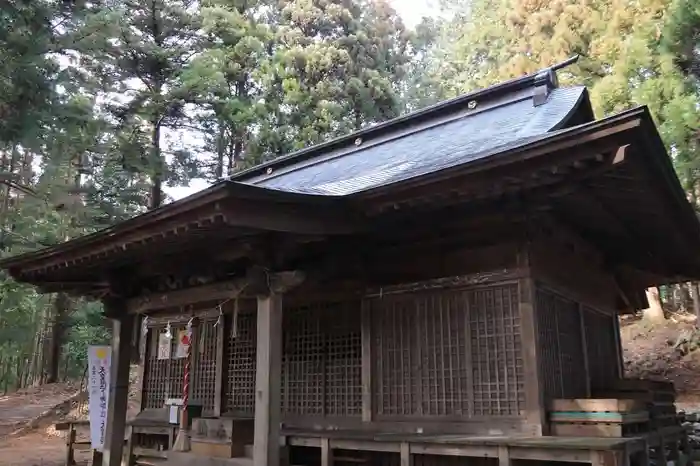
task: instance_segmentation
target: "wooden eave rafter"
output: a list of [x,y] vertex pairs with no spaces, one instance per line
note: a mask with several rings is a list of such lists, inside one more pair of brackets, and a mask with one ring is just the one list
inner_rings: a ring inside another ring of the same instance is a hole
[[400,182],[385,185],[365,191],[353,196],[360,202],[371,206],[371,212],[377,214],[404,204],[410,205],[427,198],[455,198],[467,191],[482,197],[493,197],[489,192],[498,193],[512,191],[515,186],[520,186],[525,190],[530,187],[563,181],[571,171],[579,169],[585,159],[602,162],[617,153],[618,149],[625,144],[623,135],[642,126],[644,115],[643,109],[636,109],[610,118],[572,128],[503,152]]
[[246,297],[253,297],[266,295],[272,292],[281,293],[300,285],[306,278],[303,272],[295,270],[233,278],[226,281],[208,284],[177,290],[151,294],[128,299],[126,308],[128,313],[143,313],[157,311],[169,308],[175,308],[190,305],[195,302],[216,301],[221,301]]
[[230,182],[223,182],[195,195],[140,216],[108,229],[40,251],[0,261],[0,267],[8,270],[18,279],[38,284],[46,280],[45,276],[61,269],[80,267],[94,267],[113,262],[120,258],[127,261],[135,261],[138,256],[146,251],[151,253],[159,247],[197,241],[202,244],[213,239],[229,239],[267,232],[277,232],[298,235],[325,235],[346,234],[363,230],[366,226],[363,218],[355,213],[343,201],[336,198],[289,193]]
[[[614,218],[620,237],[617,241],[609,241],[593,226],[587,230],[596,243],[608,251],[618,251],[612,257],[640,268],[649,277],[664,277],[676,281],[700,277],[700,254],[696,253],[700,239],[700,223],[686,199],[647,109],[642,107],[609,118],[556,133],[541,140],[486,158],[393,185],[386,185],[357,195],[358,201],[371,207],[370,216],[398,216],[415,214],[416,209],[428,211],[438,205],[479,204],[504,207],[503,200],[519,203],[521,209],[536,209],[556,205],[560,199],[572,199],[586,195],[587,186],[605,178],[612,195],[604,202],[595,199],[602,216]],[[626,205],[617,197],[624,194],[616,183],[609,183],[622,167],[634,167],[627,176],[642,189],[634,206],[646,206],[668,220],[662,231],[642,236],[620,218],[619,211]],[[664,257],[644,256],[644,248],[659,241],[667,241],[677,245],[675,252],[664,251]],[[600,188],[590,187],[593,194]]]
[[[89,283],[71,281],[59,269],[84,269],[89,261],[91,267],[105,266],[107,256],[129,258],[130,248],[147,246],[151,251],[169,237],[181,235],[185,238],[193,231],[204,231],[197,241],[204,244],[216,234],[230,234],[232,240],[236,234],[256,235],[265,232],[328,236],[366,232],[371,227],[365,216],[372,217],[372,229],[391,223],[397,218],[449,205],[492,206],[495,200],[514,199],[526,210],[570,195],[588,180],[620,171],[615,168],[630,163],[644,167],[644,182],[651,183],[650,192],[672,211],[673,219],[680,224],[684,235],[678,236],[686,246],[695,245],[700,237],[700,224],[687,203],[667,157],[659,157],[665,152],[646,108],[638,108],[612,117],[554,133],[534,142],[457,166],[345,197],[317,196],[285,192],[231,182],[224,182],[188,198],[126,222],[111,229],[46,250],[2,261],[0,267],[11,270],[17,278],[34,284],[81,293],[99,294],[105,285],[99,280]],[[207,231],[207,222],[221,222],[214,228]],[[688,264],[700,264],[700,258],[692,258]],[[633,162],[629,162],[628,151],[634,152]],[[662,177],[656,176],[655,170],[661,171]]]

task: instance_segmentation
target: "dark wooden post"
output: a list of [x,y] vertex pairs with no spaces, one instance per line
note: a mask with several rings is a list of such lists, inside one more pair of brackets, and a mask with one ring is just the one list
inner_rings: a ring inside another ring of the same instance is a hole
[[536,284],[533,278],[534,271],[531,259],[531,244],[524,244],[521,249],[517,258],[518,269],[527,273],[527,278],[522,278],[518,281],[519,295],[519,307],[521,322],[521,331],[525,385],[525,418],[535,436],[548,435],[548,426],[546,420],[546,411],[543,388],[541,384],[542,376],[540,368],[540,358],[538,328],[536,304]]
[[525,378],[525,413],[527,421],[533,430],[535,436],[547,435],[546,413],[544,395],[541,385],[541,376],[539,364],[540,354],[538,344],[537,315],[535,307],[536,287],[534,280],[528,278],[519,280],[519,288],[521,321],[522,343]]
[[266,272],[261,284],[259,279],[250,284],[251,289],[257,289],[257,341],[256,386],[253,459],[256,466],[280,466],[281,387],[283,348],[282,320],[283,316],[282,297],[285,292],[301,283],[304,279],[303,273],[297,271],[276,273],[268,276]]
[[254,465],[259,466],[280,466],[280,444],[281,398],[280,388],[282,361],[282,296],[272,291],[268,295],[258,297],[257,312],[257,346],[256,391],[254,431]]
[[619,323],[619,317],[617,313],[612,315],[614,336],[616,352],[616,356],[617,374],[618,378],[624,378],[624,363],[623,350],[621,340],[621,331]]
[[362,367],[361,371],[362,383],[362,418],[363,422],[371,422],[373,417],[372,396],[372,366],[371,343],[371,313],[370,304],[367,299],[363,299],[361,311],[361,334],[362,356]]
[[104,300],[105,315],[112,320],[112,326],[113,330],[110,381],[110,391],[108,407],[107,423],[102,466],[121,466],[125,436],[128,401],[129,376],[132,342],[132,335],[134,328],[134,315],[127,313],[126,302],[122,300]]

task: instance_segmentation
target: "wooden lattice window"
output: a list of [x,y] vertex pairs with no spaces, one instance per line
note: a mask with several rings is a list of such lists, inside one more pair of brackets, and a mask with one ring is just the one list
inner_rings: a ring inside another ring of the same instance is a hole
[[171,327],[172,338],[170,342],[170,359],[158,359],[158,342],[160,334],[166,331],[166,324],[150,326],[146,338],[146,352],[144,360],[144,375],[142,397],[142,401],[144,409],[155,408],[162,408],[167,398],[181,398],[183,393],[184,359],[175,359],[178,331],[185,329],[185,323],[173,323]]
[[[333,416],[361,416],[361,363],[361,337],[360,304],[356,301],[338,303],[322,303],[283,310],[283,358],[281,390],[283,412],[288,415]],[[238,314],[237,337],[233,337],[234,332],[229,332],[227,404],[229,412],[240,415],[253,415],[255,403],[256,342],[256,312],[242,312]]]
[[469,292],[469,314],[474,386],[474,416],[519,416],[524,408],[525,399],[520,316],[518,298],[518,285],[512,284],[478,289]]
[[374,405],[378,416],[466,416],[519,415],[524,401],[524,392],[517,285],[473,290],[442,290],[381,297],[371,300],[373,348]]
[[592,390],[607,390],[618,377],[618,365],[619,357],[615,334],[617,330],[613,319],[618,317],[600,313],[591,308],[585,308],[584,317],[585,334],[591,386]]
[[248,310],[238,313],[236,323],[232,322],[227,326],[228,340],[227,350],[228,356],[227,381],[227,409],[229,413],[245,416],[253,416],[255,407],[255,386],[256,364],[257,332],[257,324],[256,313]]
[[585,366],[579,306],[576,302],[562,297],[548,290],[538,289],[536,311],[538,326],[540,365],[544,393],[546,401],[556,398],[578,398],[586,395],[586,382],[580,375],[581,368]]
[[346,302],[321,303],[284,310],[284,347],[282,383],[282,405],[284,413],[290,415],[340,416],[360,416],[362,411],[361,396],[362,391],[361,378],[361,317],[359,301],[344,301]]
[[146,336],[146,352],[144,360],[144,365],[142,396],[142,400],[143,408],[148,409],[162,408],[165,402],[167,389],[166,382],[168,364],[168,360],[160,360],[157,358],[158,334],[162,331],[162,327],[150,327]]
[[194,342],[192,385],[192,390],[191,399],[202,404],[204,415],[213,415],[215,407],[216,381],[216,367],[217,335],[216,319],[203,320],[195,329]]

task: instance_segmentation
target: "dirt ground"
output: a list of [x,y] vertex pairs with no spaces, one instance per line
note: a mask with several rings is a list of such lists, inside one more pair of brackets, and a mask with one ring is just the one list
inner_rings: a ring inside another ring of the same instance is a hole
[[[66,450],[64,437],[47,432],[47,426],[44,426],[18,438],[12,438],[0,441],[0,465],[5,466],[64,466]],[[84,452],[76,452],[76,462],[80,465],[88,465],[88,455]]]
[[[690,412],[700,412],[700,350],[690,351],[677,345],[679,336],[691,331],[694,326],[690,319],[679,316],[673,316],[663,325],[650,325],[636,319],[630,319],[622,321],[621,330],[627,376],[672,380],[676,384],[678,395],[678,408]],[[59,384],[26,391],[0,398],[0,466],[62,466],[65,462],[65,437],[51,428],[55,419],[49,418],[42,421],[34,430],[19,436],[8,435],[15,429],[75,393],[75,385]],[[87,455],[79,453],[75,456],[79,464],[87,464]]]
[[57,466],[65,464],[65,439],[53,432],[53,436],[47,429],[54,421],[50,417],[39,423],[35,429],[24,435],[18,436],[12,434],[32,420],[38,418],[59,404],[75,395],[80,388],[72,383],[46,385],[39,388],[32,388],[8,395],[0,397],[0,465],[5,466],[35,465],[50,466]]

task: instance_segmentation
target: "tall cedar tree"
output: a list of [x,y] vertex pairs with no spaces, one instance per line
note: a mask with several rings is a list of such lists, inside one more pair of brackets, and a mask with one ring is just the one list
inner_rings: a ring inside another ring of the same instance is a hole
[[[103,47],[93,50],[92,58],[105,76],[116,85],[115,89],[122,98],[111,106],[113,114],[120,122],[120,142],[125,169],[148,177],[151,183],[149,208],[157,208],[163,201],[163,185],[172,174],[163,147],[163,130],[167,128],[177,128],[186,121],[185,105],[189,96],[183,93],[180,80],[182,71],[199,49],[201,41],[199,29],[196,0],[136,0],[114,1],[106,8],[112,11],[113,26],[103,32],[109,40],[103,41]],[[177,151],[173,160],[181,165],[192,165],[192,160],[185,159],[187,155]]]
[[268,109],[268,118],[258,130],[259,137],[254,162],[320,142],[396,116],[402,107],[400,100],[400,83],[413,56],[411,36],[394,10],[383,0],[284,0],[279,3],[279,9],[271,18],[271,26],[274,32],[274,41],[268,48],[272,62],[269,66],[264,102]]
[[261,76],[267,69],[268,60],[267,45],[272,39],[270,29],[264,22],[263,13],[267,5],[262,1],[208,0],[202,3],[203,30],[207,38],[207,48],[193,60],[183,76],[184,85],[201,111],[200,119],[206,138],[207,149],[215,155],[208,174],[212,179],[219,180],[232,174],[246,149],[255,137],[254,128],[265,114],[265,107],[259,102],[263,95],[263,80]]

